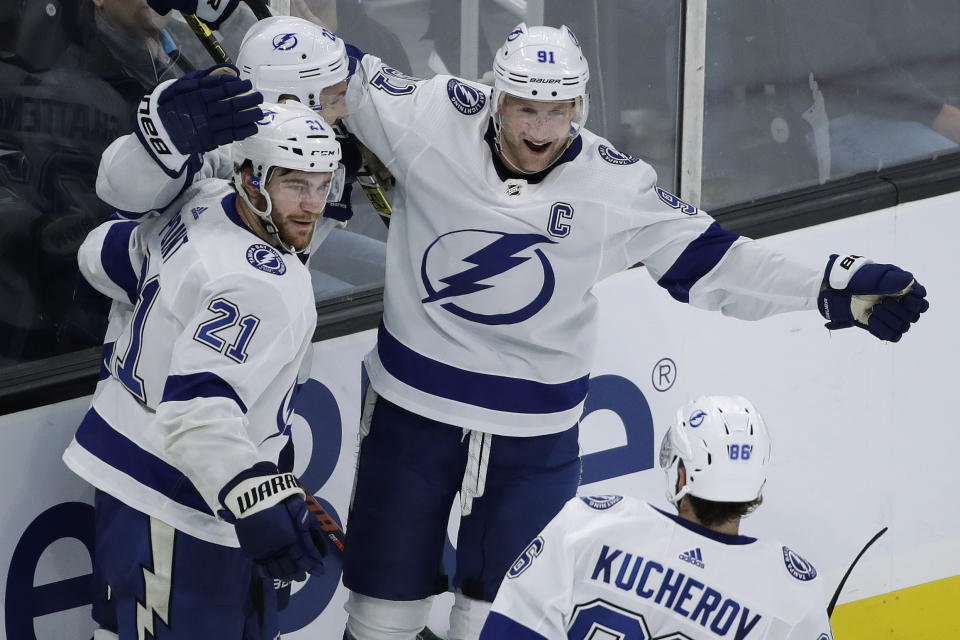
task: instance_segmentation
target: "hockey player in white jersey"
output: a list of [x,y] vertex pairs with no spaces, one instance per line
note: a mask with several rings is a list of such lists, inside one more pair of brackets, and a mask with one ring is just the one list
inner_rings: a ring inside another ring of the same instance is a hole
[[93,230],[78,252],[82,274],[103,294],[135,305],[130,321],[117,340],[89,410],[63,457],[68,467],[96,487],[95,618],[102,627],[97,638],[272,639],[278,635],[275,580],[301,579],[321,567],[325,548],[316,519],[307,511],[304,494],[280,456],[290,437],[290,420],[302,373],[308,368],[316,316],[309,275],[300,254],[309,244],[330,192],[338,189],[340,149],[331,127],[306,106],[265,104],[256,135],[234,144],[233,182],[211,178],[194,184],[178,201],[178,214],[152,217],[140,223],[115,219]]
[[[781,312],[820,307],[832,328],[860,327],[885,340],[897,341],[926,308],[925,291],[908,271],[855,256],[831,256],[825,265],[807,265],[723,229],[705,213],[657,186],[654,170],[583,127],[588,111],[588,68],[574,34],[568,29],[517,25],[495,56],[493,88],[447,75],[422,80],[402,75],[378,59],[347,47],[361,62],[348,84],[349,127],[398,177],[388,248],[384,310],[376,347],[364,359],[370,382],[363,417],[356,484],[348,520],[349,541],[344,564],[344,584],[349,588],[347,636],[362,640],[409,639],[427,618],[431,595],[447,588],[440,562],[450,506],[459,491],[462,504],[449,638],[476,638],[502,577],[523,548],[575,493],[579,477],[578,423],[587,391],[596,338],[597,301],[591,290],[601,279],[640,263],[674,299],[743,319],[757,319]],[[398,526],[398,515],[417,526]]]
[[520,555],[508,571],[483,630],[481,640],[586,640],[603,636],[627,639],[684,638],[692,640],[830,640],[832,635],[826,611],[827,593],[815,567],[789,546],[775,540],[760,540],[740,534],[740,520],[761,503],[771,443],[762,417],[747,399],[737,396],[710,396],[697,399],[680,408],[661,445],[660,464],[666,475],[667,498],[678,510],[678,516],[631,497],[607,496],[573,498]]

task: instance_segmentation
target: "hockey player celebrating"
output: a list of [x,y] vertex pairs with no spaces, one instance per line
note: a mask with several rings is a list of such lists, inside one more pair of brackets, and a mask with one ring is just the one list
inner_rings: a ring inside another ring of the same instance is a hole
[[814,566],[781,542],[739,535],[740,520],[761,503],[771,443],[763,419],[749,401],[740,396],[709,396],[696,399],[681,408],[662,442],[660,464],[665,473],[667,498],[679,511],[675,516],[634,498],[617,496],[575,497],[525,549],[507,573],[482,632],[480,640],[579,640],[591,637],[598,626],[617,638],[761,639],[828,639],[832,637],[826,612],[827,594]]
[[657,186],[654,170],[583,127],[588,115],[588,65],[570,29],[519,25],[509,35],[495,57],[494,88],[447,75],[422,80],[403,75],[377,58],[347,47],[359,63],[347,86],[348,127],[398,178],[387,255],[383,318],[376,346],[364,360],[370,383],[365,398],[355,490],[350,508],[343,583],[349,589],[347,637],[359,640],[411,640],[426,623],[432,596],[448,588],[441,563],[450,506],[459,491],[461,507],[450,639],[476,638],[505,572],[528,543],[576,492],[580,470],[578,432],[596,341],[597,301],[591,290],[599,280],[642,262],[655,280],[677,300],[747,320],[819,306],[832,328],[859,327],[884,340],[897,341],[927,307],[924,289],[907,271],[854,256],[830,258],[825,268],[808,266],[721,228],[708,215]]
[[[927,307],[924,288],[907,271],[856,256],[830,256],[825,268],[808,266],[720,227],[710,216],[657,186],[654,170],[583,127],[588,115],[588,66],[570,29],[519,25],[509,35],[495,56],[493,88],[447,75],[421,80],[404,76],[374,57],[347,49],[361,61],[347,85],[348,126],[392,171],[398,182],[388,246],[384,309],[377,345],[364,359],[370,382],[363,413],[356,485],[349,518],[343,583],[349,588],[347,635],[358,640],[410,639],[426,622],[431,596],[447,587],[440,567],[450,504],[460,491],[461,512],[449,638],[476,638],[503,576],[517,556],[576,491],[580,471],[578,432],[596,342],[597,304],[592,287],[603,278],[642,262],[651,276],[677,300],[746,320],[819,306],[832,328],[861,327],[882,340],[897,341]],[[397,527],[398,515],[413,525]]]
[[[329,31],[300,18],[276,16],[255,23],[244,36],[237,59],[237,67],[222,65],[159,84],[141,103],[141,113],[149,111],[149,119],[137,118],[137,132],[118,138],[103,152],[97,182],[97,195],[130,219],[151,211],[165,209],[192,181],[210,177],[230,178],[232,166],[227,144],[250,135],[255,129],[252,124],[261,117],[258,105],[263,99],[273,103],[297,101],[316,111],[332,126],[348,114],[344,97],[349,65],[344,43]],[[352,216],[348,189],[340,202],[332,202],[317,226],[313,246],[317,246],[332,229],[343,224]],[[343,160],[352,172],[361,164],[360,151],[351,147]]]
[[[196,182],[178,201],[177,214],[152,217],[141,223],[113,219],[92,231],[78,253],[82,274],[103,294],[135,305],[130,320],[104,362],[105,378],[99,383],[90,408],[63,457],[68,467],[96,487],[95,618],[102,628],[97,637],[130,640],[142,637],[272,639],[278,635],[277,604],[273,580],[300,580],[321,567],[325,548],[316,519],[307,510],[304,494],[289,469],[278,469],[279,454],[290,439],[290,419],[302,366],[307,368],[316,315],[308,272],[299,255],[309,244],[330,192],[338,190],[340,149],[332,130],[314,111],[297,104],[265,105],[257,133],[233,145],[233,182],[215,179]],[[155,633],[162,624],[169,633]]]

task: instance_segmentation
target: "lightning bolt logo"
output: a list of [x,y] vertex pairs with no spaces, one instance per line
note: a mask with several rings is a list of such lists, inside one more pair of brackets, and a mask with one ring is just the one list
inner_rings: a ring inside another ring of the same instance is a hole
[[275,36],[272,41],[274,50],[288,50],[293,48],[297,45],[298,41],[295,33],[282,33]]
[[149,636],[155,639],[154,622],[155,618],[159,618],[169,628],[169,612],[175,530],[169,525],[151,517],[150,528],[153,570],[142,567],[144,582],[144,603],[136,602],[136,627],[138,640],[145,640]]
[[[428,295],[421,301],[426,304],[474,293],[494,287],[484,281],[505,273],[530,260],[533,256],[517,256],[522,252],[538,244],[557,244],[541,234],[511,234],[474,230],[464,230],[445,234],[433,242],[424,255],[421,270],[422,278]],[[433,287],[427,272],[427,258],[431,250],[447,236],[460,233],[478,233],[499,235],[497,239],[465,257],[462,261],[476,266],[439,279],[445,286],[438,289]],[[486,314],[469,311],[451,302],[441,305],[444,309],[469,320],[486,324],[511,324],[527,319],[543,308],[552,296],[555,280],[553,269],[541,250],[537,249],[532,252],[539,260],[544,271],[543,285],[533,301],[516,311],[508,313]]]
[[492,287],[492,285],[481,284],[480,281],[503,273],[527,261],[530,257],[515,257],[515,254],[535,244],[552,241],[539,234],[517,234],[513,235],[505,235],[485,247],[466,257],[462,261],[478,265],[462,272],[440,279],[447,287],[433,293],[421,302],[428,303],[454,296],[464,295]]

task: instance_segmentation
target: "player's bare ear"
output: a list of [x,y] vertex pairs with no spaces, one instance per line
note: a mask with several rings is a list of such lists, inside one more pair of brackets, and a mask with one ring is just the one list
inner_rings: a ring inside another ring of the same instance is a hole
[[686,473],[684,465],[681,459],[678,465],[678,472],[676,485],[675,490],[678,494],[680,490],[685,486],[687,482],[686,477]]

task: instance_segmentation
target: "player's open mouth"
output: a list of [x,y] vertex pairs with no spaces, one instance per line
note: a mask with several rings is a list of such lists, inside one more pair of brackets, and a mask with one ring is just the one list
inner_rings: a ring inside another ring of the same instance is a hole
[[551,143],[552,142],[548,142],[541,144],[536,144],[528,140],[524,140],[525,145],[532,151],[536,153],[541,153],[547,150]]

